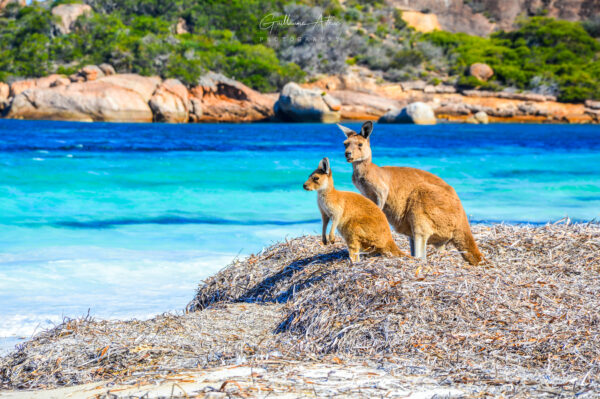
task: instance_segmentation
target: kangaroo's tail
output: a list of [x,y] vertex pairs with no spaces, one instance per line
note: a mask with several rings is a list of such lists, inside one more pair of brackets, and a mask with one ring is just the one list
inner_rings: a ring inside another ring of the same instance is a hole
[[466,261],[472,265],[478,265],[484,258],[482,254],[479,250],[472,234],[468,226],[463,232],[453,239],[453,243],[460,252],[462,256]]

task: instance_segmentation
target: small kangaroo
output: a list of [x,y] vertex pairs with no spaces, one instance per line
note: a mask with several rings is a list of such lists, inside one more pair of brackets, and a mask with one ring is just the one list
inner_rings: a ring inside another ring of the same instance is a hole
[[347,137],[344,143],[346,160],[353,165],[352,181],[362,194],[376,203],[379,208],[383,210],[389,222],[397,232],[409,236],[412,256],[426,259],[426,244],[430,243],[438,248],[443,247],[450,241],[459,250],[466,261],[475,266],[482,260],[482,255],[478,249],[470,229],[468,219],[458,196],[453,188],[440,178],[426,171],[408,167],[380,167],[372,163],[372,156],[369,138],[373,129],[373,123],[369,121],[363,124],[359,134],[348,128],[337,124]]
[[[391,256],[407,256],[398,247],[393,240],[390,227],[383,212],[371,201],[357,193],[335,190],[328,158],[323,158],[320,162],[318,167],[309,177],[303,186],[306,191],[318,190],[317,200],[322,219],[322,240],[325,245],[335,242],[335,230],[337,229],[347,244],[351,261],[355,262],[359,260],[360,251]],[[329,235],[327,237],[327,227],[330,219],[332,223]]]

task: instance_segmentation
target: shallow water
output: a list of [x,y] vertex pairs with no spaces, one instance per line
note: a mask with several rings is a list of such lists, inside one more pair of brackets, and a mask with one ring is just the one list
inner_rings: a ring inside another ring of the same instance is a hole
[[[314,194],[302,191],[302,183],[324,155],[330,158],[337,188],[352,189],[351,166],[343,160],[343,134],[333,125],[299,124],[201,124],[197,125],[74,123],[0,120],[0,336],[25,336],[62,320],[89,313],[100,318],[146,317],[163,311],[182,310],[191,298],[198,282],[227,264],[232,258],[252,253],[276,241],[306,233],[319,233],[320,225]],[[413,166],[434,172],[455,187],[471,220],[478,222],[496,221],[544,223],[568,216],[576,220],[592,220],[600,215],[600,126],[541,125],[439,125],[434,127],[376,125],[372,138],[374,159],[377,164]]]

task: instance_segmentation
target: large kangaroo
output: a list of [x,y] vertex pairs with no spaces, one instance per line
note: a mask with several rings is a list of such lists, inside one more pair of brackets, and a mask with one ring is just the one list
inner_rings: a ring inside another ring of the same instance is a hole
[[426,259],[426,247],[428,243],[440,248],[450,241],[459,250],[466,261],[475,266],[482,260],[482,255],[479,251],[472,235],[467,217],[459,198],[453,188],[440,178],[426,171],[408,167],[380,167],[372,163],[372,156],[369,138],[373,129],[373,123],[369,121],[364,123],[359,134],[346,127],[337,124],[347,137],[344,142],[346,159],[353,165],[352,181],[362,194],[376,203],[384,212],[389,222],[397,232],[407,235],[410,239],[411,255]]
[[[335,239],[335,232],[337,228],[347,244],[350,258],[352,262],[358,261],[360,252],[366,252],[391,256],[407,256],[397,246],[393,240],[390,227],[383,212],[372,202],[359,194],[345,191],[339,191],[334,188],[332,174],[328,158],[323,158],[318,167],[309,177],[303,186],[307,191],[318,190],[318,204],[322,217],[322,239],[324,244],[333,243]],[[332,224],[329,236],[327,234],[327,227],[330,220]]]

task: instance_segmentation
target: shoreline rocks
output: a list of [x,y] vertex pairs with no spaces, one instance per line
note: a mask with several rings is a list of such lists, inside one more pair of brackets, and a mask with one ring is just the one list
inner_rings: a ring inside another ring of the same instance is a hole
[[200,78],[197,86],[190,89],[190,122],[253,122],[269,120],[273,117],[275,100],[272,96],[260,93],[241,83],[218,73],[210,72]]
[[379,119],[379,123],[395,123],[406,124],[429,125],[435,125],[437,121],[433,110],[429,105],[422,102],[414,102],[399,110],[398,109],[389,111]]
[[276,116],[284,120],[294,122],[313,122],[334,123],[340,121],[341,113],[341,102],[336,98],[319,89],[302,88],[296,83],[290,82],[284,86],[278,100],[275,104],[274,108]]
[[186,123],[189,119],[189,103],[188,99],[189,95],[186,87],[178,79],[167,79],[159,85],[149,102],[149,106],[153,112],[154,117],[154,121],[172,123]]
[[93,82],[75,83],[70,85],[51,88],[41,88],[25,90],[14,98],[6,116],[14,119],[59,120],[74,121],[140,122],[152,122],[153,117],[152,112],[146,101],[136,93],[114,84],[98,81]]
[[[7,118],[97,121],[191,123],[284,121],[333,123],[342,120],[380,120],[384,123],[409,123],[432,124],[436,121],[485,123],[483,117],[475,117],[479,113],[486,113],[489,122],[582,123],[600,123],[600,101],[589,100],[582,104],[559,103],[554,96],[532,93],[498,92],[479,90],[466,90],[458,93],[454,86],[428,84],[423,81],[395,83],[376,83],[377,76],[359,68],[304,84],[288,83],[280,93],[260,93],[239,82],[214,72],[205,73],[191,89],[177,80],[142,76],[135,74],[118,74],[110,64],[88,65],[69,77],[57,74],[0,84],[0,115]],[[430,107],[432,112],[424,111]]]

